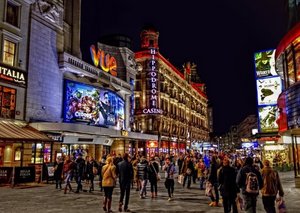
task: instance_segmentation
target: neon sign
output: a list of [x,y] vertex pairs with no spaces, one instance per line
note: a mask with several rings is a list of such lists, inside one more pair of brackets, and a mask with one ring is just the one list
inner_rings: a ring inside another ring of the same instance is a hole
[[156,66],[157,61],[155,59],[156,51],[154,48],[150,48],[151,59],[150,60],[149,65],[150,69],[148,71],[149,80],[150,90],[150,95],[148,95],[148,97],[150,96],[149,108],[143,109],[143,113],[146,114],[161,114],[164,112],[160,109],[158,109],[157,104],[158,100],[157,96],[158,90],[158,75],[157,64]]
[[105,52],[99,48],[97,52],[96,49],[95,45],[91,45],[90,47],[90,51],[91,57],[93,62],[96,67],[100,66],[101,69],[106,72],[109,73],[114,76],[117,76],[117,66],[116,59],[108,53],[106,55]]

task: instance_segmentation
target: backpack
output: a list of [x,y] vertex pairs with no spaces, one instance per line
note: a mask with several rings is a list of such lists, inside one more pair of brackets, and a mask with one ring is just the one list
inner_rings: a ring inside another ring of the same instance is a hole
[[250,194],[258,194],[259,192],[259,184],[257,175],[253,172],[248,172],[250,173],[246,173],[246,187],[245,191]]

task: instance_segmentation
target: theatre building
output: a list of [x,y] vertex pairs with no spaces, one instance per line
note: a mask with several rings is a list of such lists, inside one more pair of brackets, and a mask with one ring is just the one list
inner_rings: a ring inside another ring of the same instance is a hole
[[158,42],[159,32],[153,27],[145,27],[140,34],[141,42],[141,50],[135,53],[135,57],[137,64],[137,73],[134,92],[134,102],[135,106],[134,115],[134,131],[141,132],[158,136],[158,140],[151,140],[139,142],[138,147],[140,151],[144,151],[148,155],[159,153],[177,154],[181,152],[183,153],[190,148],[192,142],[208,141],[209,135],[208,106],[208,99],[205,90],[205,84],[200,81],[197,72],[195,64],[188,62],[184,64],[182,70],[177,69],[174,65],[160,54]]
[[147,140],[157,140],[157,136],[131,132],[130,125],[132,121],[133,85],[136,73],[134,54],[126,44],[131,42],[125,37],[119,36],[114,39],[117,41],[125,41],[125,44],[118,42],[119,46],[108,45],[100,42],[91,44],[85,52],[89,52],[90,63],[83,61],[80,46],[80,23],[81,17],[80,0],[72,1],[56,1],[50,2],[38,1],[32,5],[30,36],[29,68],[26,117],[31,126],[43,132],[57,142],[51,147],[49,151],[53,157],[52,162],[57,156],[68,155],[77,157],[80,152],[84,157],[93,155],[97,160],[108,153],[119,154],[130,151],[134,140],[138,139]]

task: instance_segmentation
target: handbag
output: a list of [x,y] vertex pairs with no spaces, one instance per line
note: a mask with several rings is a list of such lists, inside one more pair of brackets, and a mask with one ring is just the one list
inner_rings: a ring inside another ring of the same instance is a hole
[[97,168],[93,166],[93,174],[96,175],[98,174],[98,169]]
[[158,174],[155,168],[152,163],[150,163],[152,167],[153,168],[156,175],[156,177],[157,181],[161,180],[161,177],[159,173]]
[[179,176],[178,174],[178,183],[182,185],[184,181],[184,177],[181,173]]
[[187,175],[191,175],[192,171],[190,168],[187,168],[186,173]]
[[286,213],[287,211],[284,199],[282,198],[284,197],[280,197],[276,199],[276,205],[279,213]]

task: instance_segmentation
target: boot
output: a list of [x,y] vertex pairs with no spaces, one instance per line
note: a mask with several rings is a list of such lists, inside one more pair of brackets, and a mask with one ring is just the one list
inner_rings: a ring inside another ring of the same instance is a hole
[[72,190],[72,188],[70,184],[69,186],[69,192],[73,191]]
[[107,209],[106,205],[107,203],[107,199],[108,198],[104,197],[103,204],[103,209],[106,213]]
[[67,192],[67,187],[65,187],[64,190],[64,194],[68,193]]

